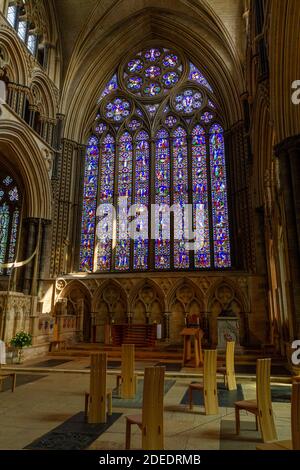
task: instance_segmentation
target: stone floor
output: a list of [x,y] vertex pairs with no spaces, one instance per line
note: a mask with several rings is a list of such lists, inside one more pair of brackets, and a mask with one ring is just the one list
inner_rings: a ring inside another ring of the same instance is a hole
[[[0,392],[0,450],[15,450],[22,449],[76,414],[84,409],[84,393],[89,387],[88,359],[78,359],[54,367],[55,373],[46,369],[41,372],[39,368],[29,374],[43,374],[42,378],[17,387],[14,395],[10,391]],[[164,420],[165,430],[165,450],[219,450],[225,447],[240,449],[255,450],[259,436],[254,432],[241,433],[240,439],[234,436],[234,408],[220,408],[218,416],[205,416],[202,407],[196,405],[191,413],[187,406],[180,403],[192,378],[179,375],[172,379],[177,381],[166,394],[164,402],[165,406]],[[121,417],[91,445],[89,449],[108,450],[124,449],[125,437],[125,416],[129,414],[139,414],[141,409],[124,409],[120,408],[113,411],[122,413]],[[279,439],[290,439],[290,403],[273,403],[273,407]],[[243,379],[241,383],[245,399],[255,399],[255,385],[252,380]],[[132,442],[132,448],[140,449],[141,445],[141,435],[138,427],[133,427]],[[241,419],[252,428],[254,420],[253,416],[242,413]],[[232,429],[232,443],[227,431],[226,442],[223,441],[222,428]],[[116,383],[115,375],[108,375],[108,388],[114,388]],[[31,367],[35,363],[28,363],[24,367]],[[142,370],[144,364],[136,365]],[[42,358],[43,361],[51,358]]]

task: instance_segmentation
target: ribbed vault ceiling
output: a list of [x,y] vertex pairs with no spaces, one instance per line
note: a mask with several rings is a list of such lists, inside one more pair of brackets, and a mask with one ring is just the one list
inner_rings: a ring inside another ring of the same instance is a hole
[[[120,0],[54,0],[59,26],[62,46],[64,73],[67,68],[76,44],[80,36],[86,38],[90,32],[93,33],[93,26],[98,23],[100,17],[105,10],[109,15],[115,8],[117,13],[121,3]],[[186,5],[186,12],[190,11],[193,4],[196,9],[205,4],[209,6],[215,13],[218,16],[231,37],[232,42],[239,48],[243,45],[241,39],[243,35],[243,23],[242,19],[243,11],[243,0],[195,0],[191,2],[180,2]],[[140,8],[147,8],[152,3],[158,4],[147,0],[139,0]],[[127,8],[129,14],[131,9],[132,4],[137,3],[133,0],[126,0]],[[166,2],[160,1],[162,9]],[[173,0],[174,3],[181,3],[177,0]]]

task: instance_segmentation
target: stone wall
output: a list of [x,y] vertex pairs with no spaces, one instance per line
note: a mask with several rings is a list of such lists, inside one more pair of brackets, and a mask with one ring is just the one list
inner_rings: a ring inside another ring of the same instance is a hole
[[64,310],[77,315],[77,325],[81,325],[80,333],[85,341],[104,342],[104,324],[129,322],[136,323],[162,323],[162,338],[168,343],[176,345],[183,343],[180,334],[190,316],[197,316],[201,327],[205,332],[205,343],[216,347],[218,342],[217,323],[218,317],[226,312],[239,320],[241,343],[243,347],[259,347],[268,342],[270,328],[266,306],[265,278],[257,276],[251,276],[240,273],[151,273],[151,277],[145,274],[112,276],[92,275],[79,280],[76,276],[67,276],[58,280],[56,284],[56,309],[60,309],[59,305],[64,302]]

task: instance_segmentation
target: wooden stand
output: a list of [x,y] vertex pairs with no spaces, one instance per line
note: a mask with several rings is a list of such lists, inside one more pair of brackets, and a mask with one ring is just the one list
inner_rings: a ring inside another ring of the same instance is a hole
[[[183,366],[194,367],[198,367],[203,364],[203,359],[201,341],[204,334],[202,330],[197,328],[186,328],[180,333],[184,338]],[[192,342],[194,346],[194,351],[192,351]]]
[[106,353],[100,353],[98,354],[93,354],[91,357],[90,386],[89,406],[88,419],[88,424],[106,423],[107,419],[106,408],[106,399],[107,395],[106,388],[107,357]]

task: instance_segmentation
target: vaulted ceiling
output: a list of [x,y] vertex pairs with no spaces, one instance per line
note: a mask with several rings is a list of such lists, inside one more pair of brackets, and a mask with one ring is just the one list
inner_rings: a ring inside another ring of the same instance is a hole
[[86,22],[88,17],[99,0],[54,0],[56,10],[60,33],[62,47],[64,71],[66,69],[73,52],[77,39]]
[[226,117],[227,122],[232,124],[241,118],[241,110],[240,97],[244,90],[243,63],[245,56],[245,22],[243,17],[245,0],[53,0],[55,4],[62,52],[62,75],[63,81],[61,107],[61,113],[67,115],[65,127],[66,134],[71,138],[78,141],[83,139],[83,124],[91,120],[97,104],[97,98],[119,63],[131,52],[142,46],[147,41],[163,43],[182,51],[201,68],[217,93],[217,97]]
[[[99,20],[102,16],[104,22],[106,17],[112,13],[114,9],[118,12],[122,2],[119,0],[54,0],[59,25],[63,57],[63,69],[65,74],[74,50],[80,39],[86,38],[89,33],[93,33],[93,28],[97,23],[99,28]],[[244,26],[242,17],[244,10],[244,0],[198,0],[188,1],[172,0],[173,4],[180,3],[184,5],[187,13],[193,9],[197,10],[202,5],[210,8],[220,20],[226,29],[236,47],[239,49],[244,46]],[[163,10],[168,2],[162,0],[159,2],[149,2],[149,0],[126,0],[126,5],[127,15],[136,10],[136,4],[139,3],[139,9],[150,8],[153,3],[156,8],[158,3]]]

